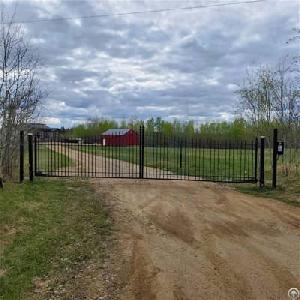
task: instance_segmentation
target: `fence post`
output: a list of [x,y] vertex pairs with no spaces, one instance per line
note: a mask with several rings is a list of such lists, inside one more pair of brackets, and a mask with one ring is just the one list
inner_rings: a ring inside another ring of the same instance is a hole
[[29,159],[29,176],[31,183],[33,180],[33,134],[28,134],[28,143]]
[[20,150],[19,157],[20,161],[19,172],[19,180],[21,184],[24,180],[24,131],[20,131]]
[[142,124],[140,127],[140,133],[139,138],[140,136],[139,144],[139,148],[140,152],[139,159],[139,177],[140,179],[144,178],[144,127]]
[[142,130],[140,125],[139,132],[139,178],[141,178],[141,152],[142,136]]
[[37,172],[37,137],[35,134],[34,139],[34,176],[36,176]]
[[275,129],[273,131],[273,155],[272,172],[272,188],[274,188],[275,189],[277,185],[277,155],[278,137],[278,131],[279,130]]
[[145,158],[144,154],[144,150],[145,146],[144,147],[145,140],[144,125],[142,125],[142,178],[144,178],[144,156]]
[[265,149],[265,137],[263,136],[261,136],[260,141],[260,174],[259,183],[260,187],[263,187],[265,182],[264,177],[264,165]]
[[257,175],[258,159],[258,138],[255,138],[255,171],[254,169],[255,175],[255,181],[257,184],[258,178],[257,180]]
[[180,158],[179,156],[180,162],[180,169],[182,169],[182,141],[180,138]]

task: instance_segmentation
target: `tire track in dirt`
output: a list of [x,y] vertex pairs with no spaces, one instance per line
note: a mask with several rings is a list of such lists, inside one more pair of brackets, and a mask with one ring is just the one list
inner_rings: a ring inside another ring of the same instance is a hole
[[155,280],[156,276],[159,272],[159,269],[154,267],[149,256],[147,255],[147,251],[144,246],[142,240],[136,240],[134,243],[133,252],[132,277],[134,287],[134,295],[136,299],[156,300],[156,295],[152,288],[153,281]]

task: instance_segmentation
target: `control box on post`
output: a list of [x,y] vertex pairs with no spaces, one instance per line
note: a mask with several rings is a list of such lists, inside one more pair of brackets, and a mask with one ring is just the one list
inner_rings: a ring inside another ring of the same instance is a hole
[[277,144],[277,155],[279,155],[279,156],[284,154],[284,142],[282,141],[278,141]]

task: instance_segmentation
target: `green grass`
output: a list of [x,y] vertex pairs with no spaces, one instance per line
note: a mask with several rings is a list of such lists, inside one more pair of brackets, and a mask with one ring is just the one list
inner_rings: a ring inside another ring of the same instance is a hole
[[[80,181],[52,180],[39,179],[32,183],[17,184],[7,183],[2,193],[0,190],[0,209],[1,213],[0,224],[1,260],[0,271],[0,299],[7,300],[25,299],[34,290],[34,282],[37,278],[42,280],[49,276],[55,278],[62,278],[60,283],[73,280],[72,273],[84,263],[89,260],[102,261],[104,254],[104,243],[110,232],[110,225],[101,203],[93,189],[85,182]],[[57,285],[57,279],[51,283]]]
[[266,180],[266,184],[265,187],[261,188],[256,185],[246,185],[244,184],[234,186],[238,191],[249,194],[257,196],[265,197],[279,200],[288,204],[295,206],[300,206],[300,175],[295,175],[293,176],[278,176],[278,182],[277,187],[278,188],[274,189],[270,186],[272,185],[271,180]]
[[262,196],[279,200],[292,205],[299,206],[300,200],[300,149],[290,148],[286,149],[284,155],[280,156],[277,161],[277,188],[272,190],[272,150],[269,148],[265,148],[265,187],[262,189],[256,186],[247,185],[243,185],[237,186],[237,189],[243,192],[258,196]]

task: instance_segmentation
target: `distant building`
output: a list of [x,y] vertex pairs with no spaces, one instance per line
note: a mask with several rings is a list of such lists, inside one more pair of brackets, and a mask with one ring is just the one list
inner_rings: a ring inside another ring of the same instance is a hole
[[134,130],[130,129],[110,129],[102,133],[102,145],[105,146],[128,146],[139,145],[139,136]]
[[50,129],[46,124],[42,123],[37,123],[31,122],[33,123],[26,123],[25,126],[25,130],[32,133],[36,132],[41,131],[49,130]]
[[37,123],[33,122],[31,123],[26,123],[24,127],[25,132],[28,133],[32,133],[34,134],[41,140],[49,139],[54,138],[62,134],[64,134],[69,130],[67,130],[63,128],[51,128],[45,124],[43,123]]

